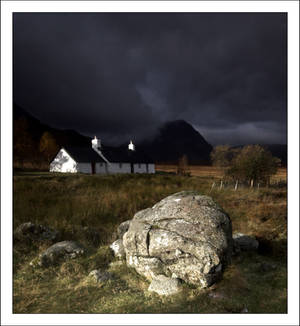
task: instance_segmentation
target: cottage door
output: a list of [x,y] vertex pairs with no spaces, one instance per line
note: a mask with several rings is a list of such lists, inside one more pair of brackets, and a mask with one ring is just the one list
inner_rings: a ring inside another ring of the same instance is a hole
[[92,174],[95,174],[96,173],[95,162],[92,162],[91,165]]
[[134,165],[135,164],[131,163],[131,173],[134,173]]

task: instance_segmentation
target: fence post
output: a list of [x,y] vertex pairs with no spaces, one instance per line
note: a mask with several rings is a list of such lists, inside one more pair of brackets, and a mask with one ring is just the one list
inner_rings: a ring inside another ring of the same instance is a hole
[[221,180],[220,186],[220,190],[221,190],[223,185],[223,181]]
[[257,186],[258,188],[258,190],[260,186],[259,182]]
[[251,183],[250,187],[253,188],[253,183],[254,183],[253,179],[251,179]]
[[215,185],[215,182],[213,182],[211,187],[211,191],[212,191]]
[[235,184],[234,190],[236,191],[238,187],[238,179]]

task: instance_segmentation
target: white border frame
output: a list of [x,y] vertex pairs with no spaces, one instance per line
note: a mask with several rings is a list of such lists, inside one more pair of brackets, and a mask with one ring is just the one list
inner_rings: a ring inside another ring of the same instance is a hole
[[[299,320],[299,157],[299,1],[146,1],[20,1],[1,1],[1,135],[1,217],[1,301],[2,325],[97,325],[101,324],[112,325],[215,325],[298,325]],[[12,314],[12,219],[12,111],[12,12],[150,12],[155,12],[288,12],[288,18],[288,172],[288,246],[289,250],[288,269],[288,314],[225,314],[206,315],[202,314],[135,314],[129,315],[103,314],[99,315],[95,314],[42,314]]]

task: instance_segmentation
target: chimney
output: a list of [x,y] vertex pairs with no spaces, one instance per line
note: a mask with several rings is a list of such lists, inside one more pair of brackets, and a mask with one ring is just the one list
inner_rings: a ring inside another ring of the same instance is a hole
[[128,149],[134,151],[135,150],[135,146],[132,142],[132,140],[130,140],[130,142],[128,146]]
[[93,140],[92,138],[92,148],[97,150],[98,148],[100,151],[101,147],[101,140],[99,139],[97,139],[96,135]]

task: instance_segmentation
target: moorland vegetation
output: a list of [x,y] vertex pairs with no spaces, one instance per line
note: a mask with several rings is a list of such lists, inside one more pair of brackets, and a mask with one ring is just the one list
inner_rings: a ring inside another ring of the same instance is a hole
[[[217,173],[181,176],[171,172],[159,172],[154,175],[108,175],[56,174],[45,172],[16,172],[13,178],[13,230],[26,221],[44,225],[59,231],[61,240],[76,240],[87,248],[87,252],[84,256],[47,268],[30,266],[30,262],[48,247],[50,243],[30,241],[14,241],[13,264],[13,313],[238,313],[247,311],[251,313],[287,313],[287,194],[286,183],[271,183],[265,186],[257,187],[226,188],[212,187],[212,183],[219,182],[220,178]],[[109,265],[115,260],[108,246],[117,238],[116,230],[119,223],[132,218],[137,211],[151,206],[166,196],[182,190],[192,190],[212,197],[229,215],[232,221],[233,231],[255,236],[259,242],[258,251],[246,253],[233,257],[232,263],[225,271],[221,280],[211,288],[201,289],[196,286],[184,286],[182,292],[170,297],[164,297],[148,292],[149,282],[124,264],[120,265]],[[92,282],[87,277],[91,271],[98,268],[108,269],[114,275],[114,279],[103,283]]]

